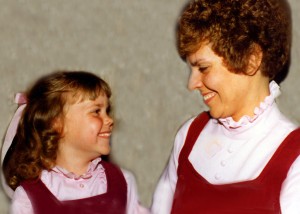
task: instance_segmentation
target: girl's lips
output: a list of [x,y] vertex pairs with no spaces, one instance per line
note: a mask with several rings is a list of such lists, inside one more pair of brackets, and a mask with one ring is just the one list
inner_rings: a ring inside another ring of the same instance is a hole
[[99,137],[108,138],[111,136],[111,132],[103,132],[98,134]]
[[209,93],[203,94],[203,98],[205,103],[207,103],[217,94],[215,92],[211,92]]

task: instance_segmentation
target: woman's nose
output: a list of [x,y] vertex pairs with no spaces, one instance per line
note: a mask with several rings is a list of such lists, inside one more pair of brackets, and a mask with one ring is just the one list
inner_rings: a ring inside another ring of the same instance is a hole
[[193,90],[194,90],[203,86],[203,74],[200,72],[196,70],[192,70],[189,77],[188,84],[188,89],[192,91]]

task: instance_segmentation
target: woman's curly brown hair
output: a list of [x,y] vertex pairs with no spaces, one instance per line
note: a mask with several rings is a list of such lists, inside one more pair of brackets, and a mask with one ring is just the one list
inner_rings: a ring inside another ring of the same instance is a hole
[[188,55],[196,52],[204,42],[208,42],[212,44],[212,50],[218,55],[223,57],[225,65],[233,72],[238,73],[244,73],[248,65],[249,56],[257,50],[257,45],[262,51],[263,55],[261,69],[263,74],[271,79],[275,77],[283,68],[289,60],[290,54],[291,32],[291,26],[290,9],[286,0],[193,0],[185,6],[178,21],[177,30],[177,45],[180,56],[184,61]]
[[82,71],[59,71],[43,77],[36,82],[26,94],[27,98],[27,104],[24,110],[19,123],[18,128],[10,149],[4,160],[3,168],[5,177],[8,184],[13,190],[24,180],[33,180],[38,178],[42,170],[50,170],[55,164],[56,156],[58,147],[58,143],[61,137],[62,131],[53,126],[54,122],[59,118],[63,122],[65,105],[78,101],[87,99],[94,100],[101,94],[106,95],[109,100],[111,93],[109,85],[103,80],[94,74]]

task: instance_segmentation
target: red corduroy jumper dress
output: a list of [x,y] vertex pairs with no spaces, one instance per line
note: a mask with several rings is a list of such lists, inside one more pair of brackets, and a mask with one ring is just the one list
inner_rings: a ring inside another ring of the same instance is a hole
[[291,165],[300,153],[300,128],[289,134],[279,147],[260,175],[256,179],[242,182],[220,185],[214,185],[205,180],[200,174],[198,174],[191,164],[188,159],[190,153],[200,133],[210,118],[208,113],[204,112],[197,117],[190,126],[185,143],[179,157],[179,165],[177,171],[178,177],[172,209],[172,214],[207,214],[273,214],[281,213],[279,198],[282,184],[286,177],[289,169]]
[[123,214],[126,212],[127,196],[127,185],[123,174],[120,169],[116,166],[108,162],[102,161],[101,163],[105,169],[106,174],[107,178],[107,192],[101,195],[99,195],[81,199],[64,201],[60,201],[51,193],[40,179],[31,182],[27,181],[21,184],[25,190],[29,197],[33,207],[35,214],[72,214],[76,213],[85,214],[102,214]]

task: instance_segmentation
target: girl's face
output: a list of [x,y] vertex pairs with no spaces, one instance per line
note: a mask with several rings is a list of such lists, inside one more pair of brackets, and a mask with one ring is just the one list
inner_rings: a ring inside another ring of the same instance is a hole
[[189,90],[199,90],[205,103],[210,109],[211,116],[215,118],[221,118],[232,117],[236,122],[244,115],[252,116],[255,106],[259,105],[261,97],[257,97],[259,90],[257,87],[260,83],[261,80],[254,75],[237,74],[230,72],[224,64],[222,58],[215,54],[211,48],[210,44],[204,44],[197,52],[187,57],[187,61],[191,69],[188,85]]
[[62,137],[60,143],[60,149],[63,149],[69,153],[67,154],[71,154],[81,158],[86,158],[86,160],[92,160],[100,156],[109,154],[110,150],[110,138],[113,126],[113,119],[108,115],[107,111],[109,106],[109,102],[107,97],[104,93],[94,100],[90,100],[86,99],[81,102],[77,102],[73,104],[66,104],[65,117],[63,121],[63,130]]

